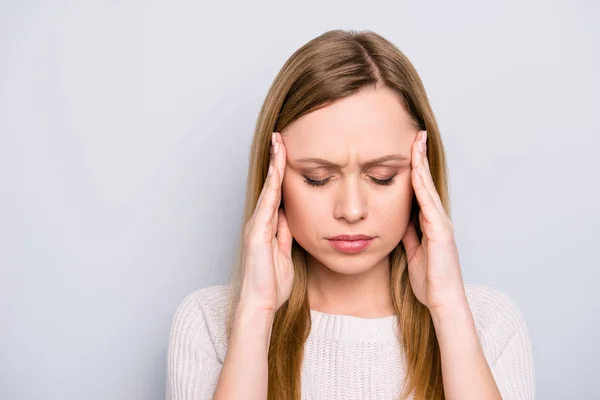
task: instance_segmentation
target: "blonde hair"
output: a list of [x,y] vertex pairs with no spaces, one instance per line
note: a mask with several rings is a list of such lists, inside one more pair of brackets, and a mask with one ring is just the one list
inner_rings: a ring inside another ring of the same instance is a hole
[[[445,155],[437,124],[420,77],[407,57],[389,41],[372,31],[331,30],[311,40],[292,54],[275,78],[259,114],[250,153],[245,204],[239,239],[235,266],[232,271],[232,289],[227,331],[229,337],[235,309],[238,303],[244,266],[242,264],[243,228],[253,213],[265,180],[269,163],[270,140],[272,132],[279,132],[304,115],[365,88],[389,87],[397,93],[418,130],[428,130],[428,158],[432,177],[446,211],[450,216]],[[400,399],[405,399],[412,393],[415,399],[444,399],[440,354],[439,347],[429,310],[416,299],[410,286],[405,249],[401,241],[390,254],[391,282],[390,288],[395,312],[398,317],[398,330],[406,359],[407,373],[405,383]],[[301,396],[300,378],[304,344],[310,331],[310,309],[308,301],[305,250],[294,240],[292,249],[295,277],[290,299],[275,313],[268,354],[268,400],[299,400]],[[422,238],[418,215],[418,203],[414,197],[410,217],[416,228],[418,236]]]

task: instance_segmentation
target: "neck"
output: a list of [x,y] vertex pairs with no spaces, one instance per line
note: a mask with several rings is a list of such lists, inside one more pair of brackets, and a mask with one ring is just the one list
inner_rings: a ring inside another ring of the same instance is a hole
[[386,257],[372,267],[362,272],[354,274],[345,274],[339,273],[327,267],[307,253],[307,286],[310,308],[324,313],[346,315],[368,318],[374,318],[395,315],[391,297],[390,286],[390,269],[389,258]]

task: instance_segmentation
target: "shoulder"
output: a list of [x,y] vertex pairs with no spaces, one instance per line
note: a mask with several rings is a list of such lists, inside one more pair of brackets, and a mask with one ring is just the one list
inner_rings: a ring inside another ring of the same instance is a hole
[[529,346],[529,336],[525,317],[516,302],[504,292],[496,288],[479,284],[465,284],[466,296],[471,310],[482,347],[488,360],[492,362],[498,357],[511,341],[520,341]]
[[216,312],[218,313],[226,310],[229,305],[231,290],[231,284],[225,284],[223,285],[217,285],[209,286],[195,290],[184,297],[178,308],[177,312],[183,312],[187,309],[195,310],[196,309],[201,309],[210,312]]
[[171,334],[171,345],[178,343],[189,348],[196,348],[206,352],[208,356],[215,357],[223,361],[227,346],[227,336],[226,325],[230,312],[231,292],[232,284],[214,285],[198,289],[185,296],[178,306],[172,321]]

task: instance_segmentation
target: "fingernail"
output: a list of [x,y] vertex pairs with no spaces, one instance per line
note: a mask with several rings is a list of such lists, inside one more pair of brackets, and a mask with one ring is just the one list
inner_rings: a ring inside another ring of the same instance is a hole
[[274,131],[272,134],[271,140],[271,144],[274,145],[276,142],[276,135]]
[[422,142],[425,143],[426,143],[427,137],[427,131],[423,131],[422,138]]
[[423,141],[419,141],[418,146],[419,150],[423,155],[424,153],[424,145]]
[[279,146],[277,141],[274,146],[274,154],[277,154]]

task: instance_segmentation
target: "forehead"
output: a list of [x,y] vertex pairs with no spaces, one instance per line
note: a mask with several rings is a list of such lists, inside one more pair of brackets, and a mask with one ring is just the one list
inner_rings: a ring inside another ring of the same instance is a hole
[[292,157],[318,152],[322,155],[333,154],[348,150],[363,153],[367,156],[376,156],[383,152],[390,150],[404,150],[410,147],[414,135],[417,131],[410,116],[406,111],[398,95],[389,88],[382,88],[376,91],[370,90],[362,91],[337,101],[328,106],[312,112],[294,122],[281,132],[288,154]]

